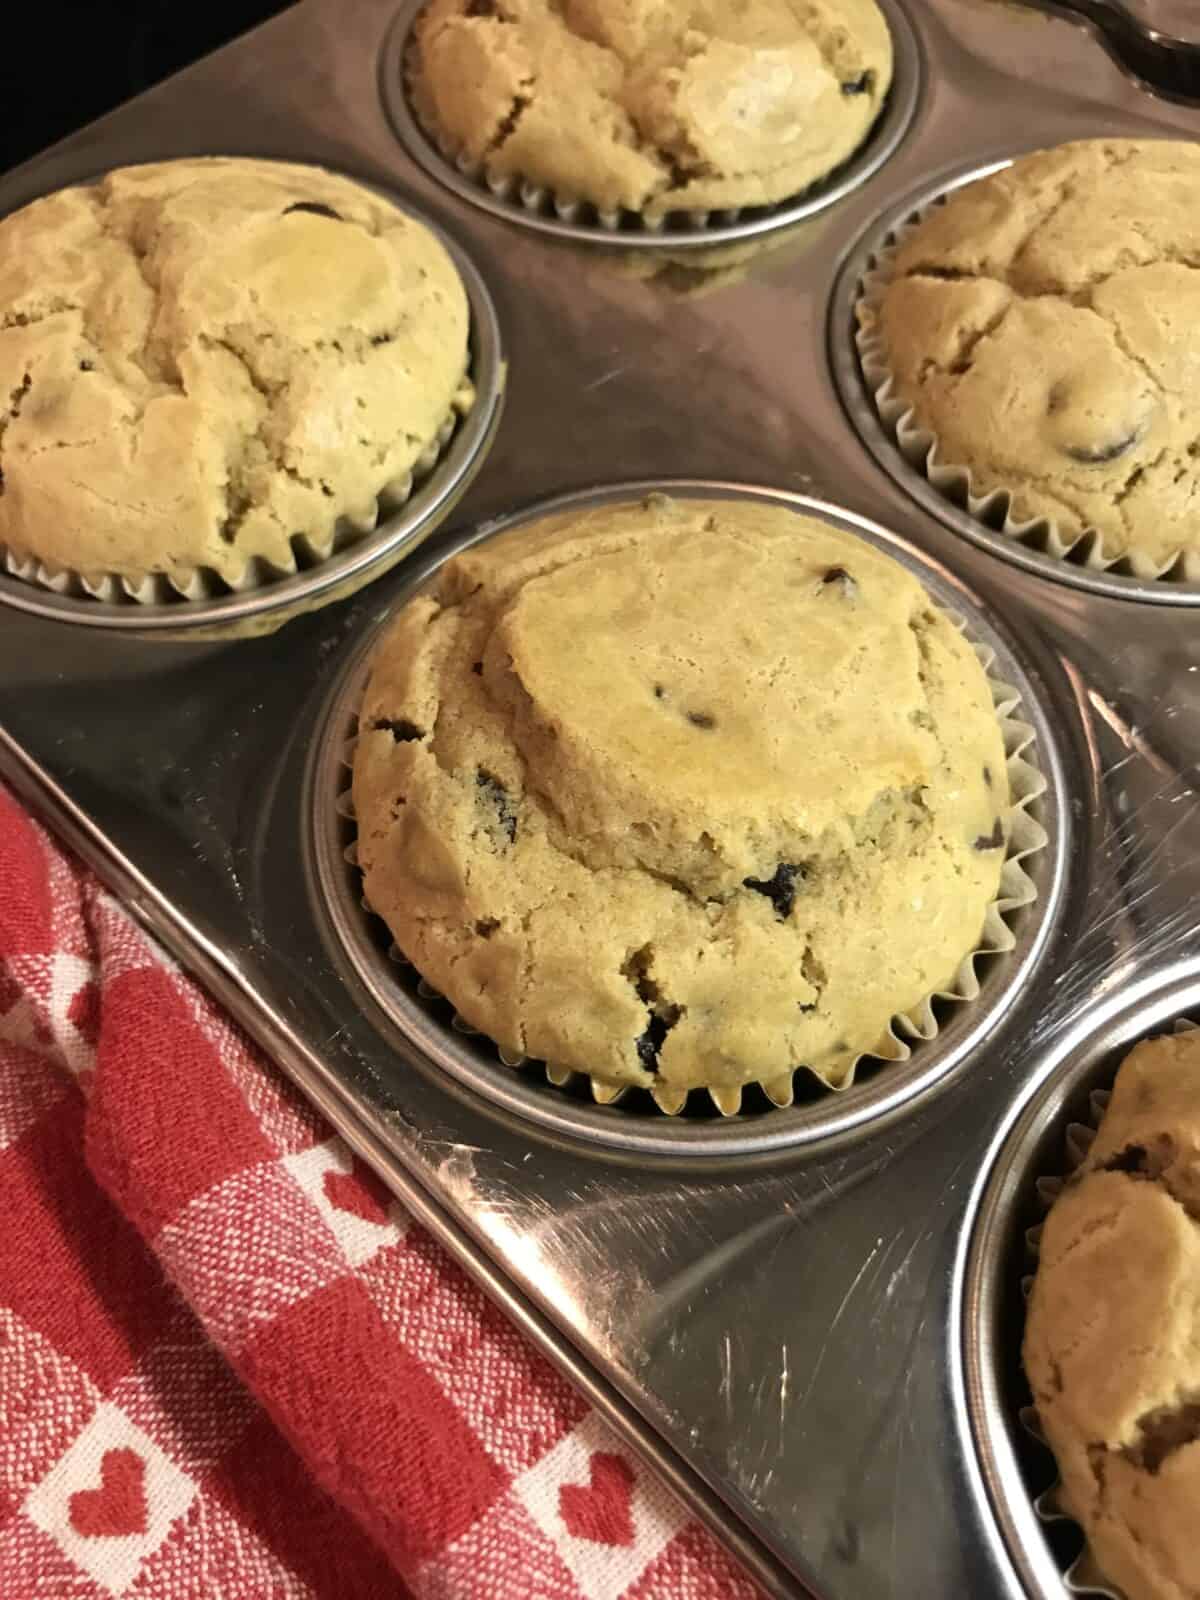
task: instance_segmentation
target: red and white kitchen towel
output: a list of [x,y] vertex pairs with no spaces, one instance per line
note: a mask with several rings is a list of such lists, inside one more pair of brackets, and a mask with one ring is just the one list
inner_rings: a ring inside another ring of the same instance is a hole
[[117,1596],[241,1600],[309,1596],[365,1600],[754,1600],[751,1585],[316,1116],[104,891],[0,788],[0,1596],[7,1600],[101,1600]]

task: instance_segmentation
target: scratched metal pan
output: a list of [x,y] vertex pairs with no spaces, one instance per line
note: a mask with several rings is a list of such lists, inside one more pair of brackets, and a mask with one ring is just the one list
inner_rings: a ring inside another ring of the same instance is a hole
[[[475,263],[494,300],[509,366],[505,416],[488,459],[449,523],[378,583],[261,638],[152,642],[0,607],[0,770],[65,832],[351,1138],[465,1264],[774,1594],[874,1600],[897,1596],[1021,1597],[1024,1579],[977,1479],[974,1437],[955,1422],[949,1284],[966,1206],[992,1137],[1062,1034],[1118,986],[1152,983],[1196,936],[1198,828],[1191,788],[1200,741],[1200,644],[1191,607],[1081,588],[957,531],[876,458],[850,420],[833,378],[846,353],[832,300],[838,272],[885,213],[948,176],[1073,136],[1193,132],[1194,112],[1139,83],[1082,26],[993,0],[906,0],[917,91],[911,117],[887,158],[813,215],[718,247],[642,250],[554,237],[480,206],[409,156],[378,93],[382,56],[395,11],[383,0],[310,0],[0,181],[0,209],[122,162],[219,151],[322,161],[393,189],[434,218]],[[400,597],[488,523],[558,493],[631,478],[727,480],[817,497],[892,532],[963,586],[1018,662],[1061,755],[1072,842],[1057,924],[1011,1002],[940,1090],[835,1142],[669,1156],[580,1139],[483,1096],[380,1026],[368,992],[325,935],[306,838],[304,783],[320,713],[362,641]]]

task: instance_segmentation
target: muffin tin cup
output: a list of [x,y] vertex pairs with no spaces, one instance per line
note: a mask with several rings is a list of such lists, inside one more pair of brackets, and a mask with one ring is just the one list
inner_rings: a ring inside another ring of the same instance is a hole
[[438,527],[468,487],[485,459],[499,420],[505,384],[505,366],[496,311],[484,282],[464,252],[426,218],[403,206],[437,237],[449,254],[466,290],[470,315],[468,364],[445,418],[409,470],[382,488],[368,514],[341,517],[325,541],[300,534],[291,537],[292,565],[285,569],[258,557],[249,560],[242,575],[232,582],[204,568],[138,574],[90,573],[52,566],[31,557],[22,558],[0,543],[0,603],[50,619],[166,637],[251,637],[271,631],[293,617],[351,594],[392,566]]
[[[1032,1499],[1035,1513],[1045,1526],[1050,1539],[1063,1524],[1083,1539],[1083,1547],[1063,1572],[1063,1583],[1071,1594],[1115,1600],[1125,1600],[1124,1592],[1106,1578],[1101,1564],[1086,1540],[1086,1532],[1061,1502],[1061,1480],[1057,1477]],[[1069,1178],[1084,1161],[1107,1110],[1119,1061],[1108,1076],[1107,1086],[1090,1089],[1078,1121],[1068,1121],[1063,1131],[1062,1163],[1056,1170],[1039,1175],[1032,1183],[1037,1205],[1045,1218]],[[1025,1230],[1026,1273],[1020,1279],[1021,1299],[1027,1303],[1038,1263],[1041,1225],[1039,1221]],[[1040,1427],[1033,1402],[1019,1410],[1017,1422],[1044,1452],[1050,1451]],[[1169,1028],[1158,1032],[1180,1033],[1197,1027],[1190,1019],[1180,1018]]]
[[513,175],[490,172],[486,164],[459,152],[435,130],[426,128],[409,95],[407,64],[412,29],[427,0],[412,0],[399,11],[385,39],[379,66],[380,93],[393,130],[409,155],[438,181],[469,202],[507,220],[573,241],[625,248],[675,250],[746,240],[807,218],[848,195],[883,165],[904,137],[917,106],[921,84],[921,60],[915,34],[899,0],[875,0],[887,20],[893,46],[893,79],[884,103],[861,145],[832,172],[796,195],[770,205],[712,210],[679,210],[652,219],[628,209],[602,210],[578,197]]
[[1169,984],[1164,991],[1088,1019],[1069,1034],[992,1151],[970,1207],[955,1275],[954,1303],[961,1339],[954,1376],[956,1413],[981,1470],[973,1486],[988,1503],[1031,1600],[1061,1600],[1062,1593],[1125,1600],[1124,1593],[1107,1579],[1080,1526],[1062,1505],[1057,1467],[1040,1429],[1021,1361],[1025,1307],[1036,1269],[1041,1226],[1067,1178],[1083,1162],[1108,1105],[1111,1088],[1124,1057],[1141,1040],[1197,1026],[1185,1013],[1200,1008],[1200,975],[1193,974]]
[[[639,483],[561,497],[478,530],[479,538],[558,512],[663,492],[678,496],[765,499],[813,515],[883,548],[915,574],[968,636],[986,672],[1003,732],[1011,797],[1006,855],[998,895],[988,907],[979,945],[961,963],[951,984],[892,1022],[878,1051],[855,1058],[844,1081],[834,1089],[801,1066],[768,1083],[689,1091],[666,1085],[649,1092],[603,1081],[558,1065],[507,1056],[468,1023],[410,967],[365,899],[357,861],[349,772],[374,639],[389,619],[383,618],[357,655],[327,709],[314,754],[312,816],[319,882],[341,946],[375,1000],[404,1036],[440,1067],[489,1098],[558,1130],[649,1153],[730,1148],[742,1153],[831,1137],[897,1111],[952,1072],[976,1038],[995,1025],[1040,951],[1055,912],[1061,880],[1065,827],[1058,757],[1026,679],[1008,651],[932,564],[871,523],[825,503],[777,491],[689,480],[684,483]],[[980,957],[1003,956],[1004,966],[980,976]]]
[[1136,551],[1113,554],[1096,529],[1070,536],[1050,517],[1021,518],[1013,512],[1022,492],[1016,486],[978,490],[970,468],[945,459],[938,435],[918,423],[913,410],[897,393],[877,324],[878,310],[894,275],[895,254],[922,222],[957,190],[1012,165],[1011,158],[972,169],[924,190],[874,224],[844,265],[832,305],[831,352],[836,380],[852,421],[875,458],[924,507],[957,532],[1001,557],[1062,582],[1107,595],[1178,604],[1200,604],[1200,553],[1180,549],[1162,563]]

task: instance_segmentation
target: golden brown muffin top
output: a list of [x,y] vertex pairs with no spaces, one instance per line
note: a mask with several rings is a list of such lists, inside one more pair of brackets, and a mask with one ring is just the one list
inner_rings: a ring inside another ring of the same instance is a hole
[[415,104],[428,130],[493,173],[512,174],[608,210],[624,207],[655,217],[671,210],[771,204],[802,191],[844,161],[860,145],[881,107],[891,79],[891,36],[874,0],[749,0],[737,5],[694,0],[432,0],[417,21],[409,69]]
[[985,674],[971,648],[907,570],[860,539],[778,506],[659,499],[555,516],[467,550],[401,612],[377,650],[361,716],[353,786],[366,897],[423,976],[501,1046],[611,1081],[682,1088],[786,1079],[802,1063],[836,1084],[857,1056],[882,1044],[891,1019],[949,983],[977,942],[1002,869],[1009,796],[1002,738]]
[[0,392],[13,396],[8,416],[0,420],[0,547],[84,574],[213,571],[236,583],[254,556],[287,571],[296,534],[325,545],[342,514],[370,525],[380,490],[409,471],[447,416],[466,369],[468,313],[465,291],[449,256],[430,231],[369,190],[318,168],[250,160],[184,160],[115,171],[94,185],[57,191],[0,221]]
[[940,461],[970,469],[977,492],[1011,488],[1016,520],[1048,517],[1070,538],[1095,528],[1112,560],[1134,549],[1165,565],[1179,550],[1200,548],[1200,453],[1196,417],[1200,399],[1200,145],[1175,141],[1096,140],[1068,144],[1020,159],[987,179],[965,186],[929,213],[896,251],[893,280],[867,323],[877,334],[898,395],[940,442]]

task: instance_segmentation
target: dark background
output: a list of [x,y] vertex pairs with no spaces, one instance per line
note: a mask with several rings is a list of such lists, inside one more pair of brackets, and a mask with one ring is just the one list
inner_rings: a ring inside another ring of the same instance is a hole
[[73,5],[51,0],[32,0],[8,21],[0,36],[0,170],[7,169],[287,7],[283,0],[136,0],[120,5],[105,0],[78,0]]

